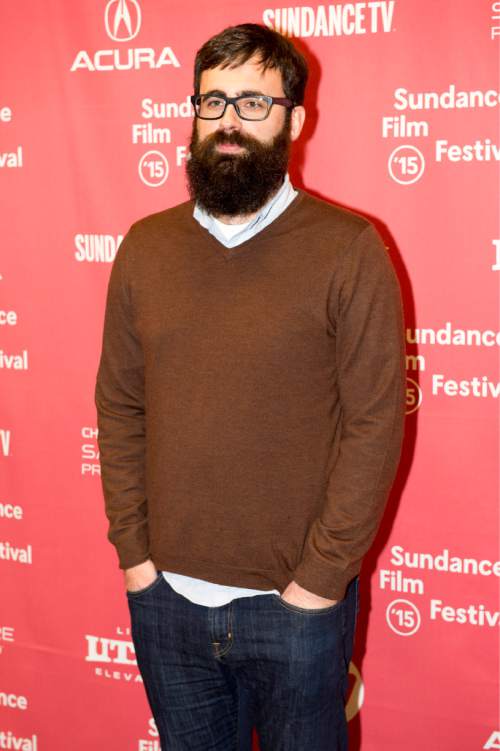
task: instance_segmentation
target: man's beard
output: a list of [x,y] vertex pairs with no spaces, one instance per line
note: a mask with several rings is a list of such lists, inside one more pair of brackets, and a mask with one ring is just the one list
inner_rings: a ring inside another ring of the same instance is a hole
[[[270,143],[264,143],[253,137],[234,131],[226,132],[218,130],[199,141],[195,119],[190,144],[191,155],[186,164],[186,170],[190,195],[207,213],[217,216],[234,216],[256,213],[280,187],[287,171],[291,139],[290,134],[290,122],[287,118],[282,129]],[[223,143],[235,144],[244,147],[245,151],[235,154],[217,152],[216,146]]]

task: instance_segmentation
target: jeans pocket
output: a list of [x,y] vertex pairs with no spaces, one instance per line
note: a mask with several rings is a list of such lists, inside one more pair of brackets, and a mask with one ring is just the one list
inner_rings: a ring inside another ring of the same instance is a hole
[[288,602],[284,600],[281,596],[273,593],[272,596],[279,605],[286,609],[300,614],[311,615],[328,613],[338,609],[346,600],[341,600],[331,605],[320,608],[304,608]]
[[131,598],[135,598],[147,593],[151,592],[164,578],[162,573],[163,572],[159,571],[156,578],[150,584],[145,587],[138,590],[130,591],[126,590],[127,597]]

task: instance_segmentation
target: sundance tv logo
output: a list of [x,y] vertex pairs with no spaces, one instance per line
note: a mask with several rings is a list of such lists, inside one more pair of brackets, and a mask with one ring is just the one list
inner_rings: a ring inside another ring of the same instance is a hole
[[[158,51],[147,47],[133,48],[132,47],[100,50],[93,53],[86,50],[79,50],[70,69],[72,73],[78,70],[86,70],[94,72],[125,70],[138,70],[144,67],[159,69],[169,65],[180,68],[180,63],[171,47],[165,47]],[[104,27],[109,38],[114,42],[122,43],[131,41],[138,35],[142,24],[142,13],[138,0],[109,0],[105,7],[104,16]]]
[[391,32],[393,28],[393,20],[396,0],[371,0],[367,2],[347,3],[337,3],[329,5],[285,7],[281,8],[268,8],[263,11],[263,23],[270,28],[290,37],[331,37],[385,33]]

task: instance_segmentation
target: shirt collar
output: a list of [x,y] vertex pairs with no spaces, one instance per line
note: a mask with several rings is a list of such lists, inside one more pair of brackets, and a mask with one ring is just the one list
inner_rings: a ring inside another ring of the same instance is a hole
[[298,193],[291,184],[288,173],[287,172],[279,189],[259,211],[253,219],[241,226],[241,230],[228,237],[224,232],[224,224],[208,213],[196,202],[192,216],[218,240],[227,247],[233,247],[256,234],[281,214]]

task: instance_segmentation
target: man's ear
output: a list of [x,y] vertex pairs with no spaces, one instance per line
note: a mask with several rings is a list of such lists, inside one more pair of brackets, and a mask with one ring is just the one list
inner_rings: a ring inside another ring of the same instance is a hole
[[292,109],[291,113],[290,134],[292,141],[296,140],[299,136],[302,130],[305,120],[306,113],[305,109],[302,105],[298,105]]

